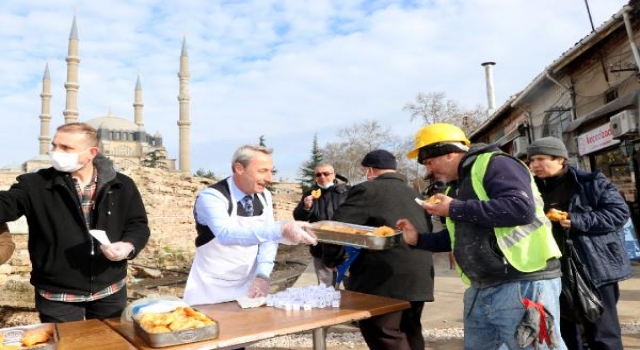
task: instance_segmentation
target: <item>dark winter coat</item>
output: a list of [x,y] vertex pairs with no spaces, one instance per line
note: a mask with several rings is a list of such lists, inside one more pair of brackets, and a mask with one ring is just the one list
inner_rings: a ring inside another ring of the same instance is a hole
[[[347,197],[348,192],[351,186],[341,183],[334,183],[334,185],[326,189],[322,189],[316,184],[310,189],[304,192],[300,201],[292,213],[295,220],[306,221],[311,223],[326,220],[331,220],[335,211],[338,207]],[[320,197],[315,200],[313,205],[309,211],[304,209],[304,198],[310,195],[312,190],[318,190],[322,191]],[[324,244],[320,243],[314,246],[310,246],[310,252],[313,257],[320,258],[322,255],[322,248]]]
[[[98,247],[98,242],[90,236],[85,223],[85,219],[79,205],[79,200],[70,174],[48,168],[37,172],[18,176],[17,181],[9,190],[0,192],[0,222],[13,221],[24,215],[27,220],[29,231],[28,248],[32,265],[31,282],[35,287],[55,292],[64,292],[76,294],[94,293],[125,278],[127,273],[127,260],[114,262],[107,259]],[[145,208],[138,190],[132,179],[114,170],[110,160],[98,155],[93,161],[98,173],[97,190],[93,215],[92,228],[104,230],[111,242],[124,241],[133,243],[136,254],[143,249],[150,235]]]
[[[625,236],[623,227],[629,218],[630,213],[627,204],[617,188],[600,170],[590,173],[569,166],[560,180],[574,185],[567,188],[574,188],[574,193],[568,194],[568,208],[554,207],[568,212],[571,225],[569,236],[573,241],[579,256],[589,269],[590,275],[597,287],[627,279],[631,276],[632,271],[629,259],[625,248]],[[556,187],[563,185],[554,183],[554,186],[549,186],[549,182],[536,177],[536,182],[545,201],[545,211],[553,205],[546,199],[553,194],[549,191],[556,191]],[[566,234],[563,228],[554,222],[554,234],[559,235]]]
[[[433,301],[433,282],[434,274],[432,253],[408,246],[401,238],[399,245],[387,250],[375,250],[363,249],[350,267],[348,290],[412,301]],[[385,173],[372,180],[361,183],[352,187],[345,202],[336,211],[333,220],[349,223],[377,227],[385,225],[394,228],[398,218],[408,218],[421,233],[429,231],[428,214],[415,201],[415,197],[421,197],[418,192],[410,187],[395,173]],[[342,253],[343,247],[328,245],[322,260],[329,267],[335,266],[335,257]]]

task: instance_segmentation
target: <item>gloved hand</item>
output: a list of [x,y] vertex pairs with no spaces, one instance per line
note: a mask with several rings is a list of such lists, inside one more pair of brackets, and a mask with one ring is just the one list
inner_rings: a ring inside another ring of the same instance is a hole
[[317,245],[317,240],[316,235],[304,229],[310,227],[309,223],[301,221],[291,221],[293,222],[288,222],[282,225],[282,237],[286,240],[294,244],[305,243],[303,244]]
[[264,297],[269,293],[270,280],[266,279],[261,276],[256,276],[252,282],[248,290],[247,295],[249,298],[253,298]]
[[127,259],[132,252],[134,248],[133,244],[129,242],[125,242],[119,241],[121,242],[116,242],[109,245],[100,245],[101,250],[107,259],[114,261],[119,261]]

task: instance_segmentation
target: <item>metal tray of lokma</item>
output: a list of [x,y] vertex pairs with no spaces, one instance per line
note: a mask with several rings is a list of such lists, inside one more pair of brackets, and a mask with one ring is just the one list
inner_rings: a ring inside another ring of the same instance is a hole
[[399,244],[401,237],[400,231],[391,229],[394,232],[387,235],[377,235],[381,228],[376,227],[366,226],[326,220],[317,222],[311,224],[311,229],[316,235],[319,242],[329,243],[348,246],[365,248],[375,250],[385,250],[396,246]]
[[50,350],[55,350],[59,341],[59,337],[56,323],[42,323],[33,325],[21,326],[0,329],[0,349],[27,349]]
[[[132,316],[135,332],[148,344],[152,347],[163,347],[188,343],[218,338],[219,334],[219,323],[193,308],[177,308],[176,311],[164,313],[157,313],[137,314]],[[159,318],[155,324],[159,325],[164,325],[166,321],[171,319],[171,315],[173,315],[180,309],[189,309],[199,313],[201,317],[208,319],[209,324],[194,328],[180,329],[183,327],[178,325],[173,327],[171,322],[165,325],[167,328],[164,332],[159,329],[153,329],[147,322],[151,319],[145,317],[152,315]],[[169,329],[174,328],[174,330]]]

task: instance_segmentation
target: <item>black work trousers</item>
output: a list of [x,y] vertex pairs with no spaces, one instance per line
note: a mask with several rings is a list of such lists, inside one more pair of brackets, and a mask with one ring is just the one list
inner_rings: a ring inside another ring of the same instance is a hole
[[410,302],[411,308],[388,314],[382,315],[359,321],[359,328],[368,346],[372,350],[424,350],[425,346],[425,342],[422,333],[421,317],[424,305],[423,301]]
[[563,339],[569,350],[584,350],[583,341],[586,341],[589,350],[619,350],[623,348],[621,333],[617,310],[617,304],[619,297],[619,286],[617,282],[601,286],[598,288],[601,294],[604,307],[604,311],[600,318],[594,323],[586,322],[581,325],[579,325],[561,318],[561,334]]
[[120,317],[123,310],[125,309],[127,301],[127,288],[123,287],[121,290],[112,295],[94,301],[86,302],[70,302],[54,301],[46,299],[40,295],[36,290],[35,293],[35,303],[39,316],[41,322],[53,322],[58,323],[85,320],[86,319],[104,319],[116,317]]

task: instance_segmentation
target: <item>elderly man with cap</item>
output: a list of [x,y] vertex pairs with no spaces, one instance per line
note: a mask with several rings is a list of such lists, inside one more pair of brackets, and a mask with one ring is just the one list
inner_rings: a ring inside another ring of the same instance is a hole
[[[398,246],[385,250],[376,250],[362,249],[351,265],[348,290],[410,301],[411,307],[408,309],[359,321],[359,327],[366,342],[370,349],[409,350],[425,349],[425,344],[422,334],[421,318],[424,302],[433,300],[433,261],[431,252],[413,248],[401,240]],[[333,220],[355,224],[377,227],[386,225],[392,228],[400,217],[408,217],[422,233],[430,230],[428,216],[413,200],[421,195],[405,183],[400,175],[396,173],[397,159],[386,150],[374,150],[367,154],[361,162],[366,181],[351,188],[345,201],[334,213]],[[323,260],[326,266],[336,267],[336,257],[343,254],[344,248],[330,245],[324,249]]]
[[[323,163],[316,166],[314,171],[316,184],[303,193],[300,201],[292,213],[295,220],[307,221],[311,223],[326,220],[331,220],[336,209],[346,198],[350,186],[345,183],[338,183],[336,179],[336,174],[335,170],[331,164]],[[327,267],[322,263],[322,251],[323,243],[309,246],[318,282],[330,286],[336,284],[336,274],[334,270]]]
[[618,189],[600,170],[590,173],[578,169],[567,164],[568,152],[561,140],[554,137],[544,137],[533,142],[528,148],[529,165],[544,201],[545,212],[552,208],[569,213],[567,219],[553,223],[553,234],[558,244],[563,247],[565,239],[570,238],[581,260],[587,267],[591,277],[601,294],[604,312],[596,322],[576,320],[571,309],[566,307],[564,299],[561,299],[562,315],[561,332],[567,346],[572,349],[582,349],[582,333],[579,326],[581,322],[589,349],[622,349],[621,332],[616,306],[619,296],[618,282],[630,278],[632,271],[625,249],[624,226],[629,217],[629,209]]
[[[397,226],[401,229],[407,243],[435,252],[452,251],[461,277],[469,287],[464,294],[464,348],[476,350],[513,349],[567,349],[560,338],[559,319],[559,297],[561,289],[560,251],[551,233],[550,224],[543,211],[541,199],[526,165],[501,151],[494,145],[478,145],[469,149],[470,143],[462,130],[451,124],[439,123],[422,127],[416,135],[415,149],[406,156],[417,159],[435,179],[448,183],[446,194],[436,194],[437,204],[423,203],[423,208],[431,214],[446,217],[446,230],[426,235],[414,225],[411,219],[398,221]],[[547,318],[538,317],[538,309],[529,308],[530,304],[538,307]],[[530,325],[533,330],[533,337],[523,336]],[[540,327],[528,323],[531,314]]]

